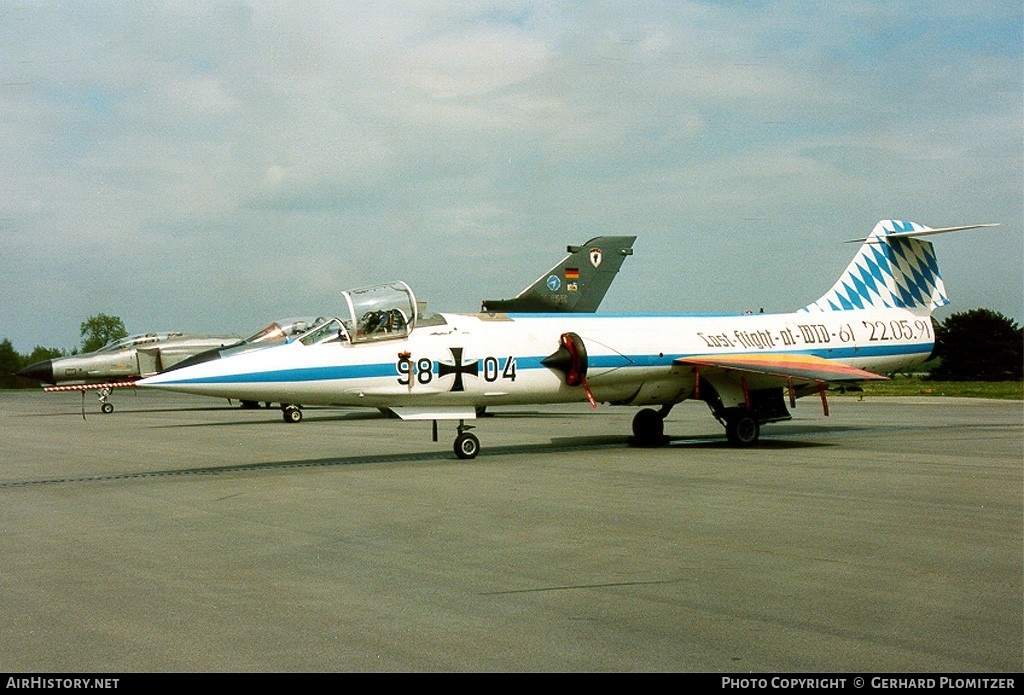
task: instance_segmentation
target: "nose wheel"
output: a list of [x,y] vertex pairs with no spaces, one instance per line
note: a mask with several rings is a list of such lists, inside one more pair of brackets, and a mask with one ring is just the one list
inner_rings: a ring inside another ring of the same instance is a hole
[[98,393],[98,399],[101,405],[101,411],[105,414],[113,413],[114,409],[113,404],[109,402],[109,397],[111,393],[111,388],[102,388]]
[[474,459],[480,451],[480,444],[479,439],[467,431],[473,427],[460,422],[458,429],[458,434],[454,443],[454,451],[457,457],[461,459]]

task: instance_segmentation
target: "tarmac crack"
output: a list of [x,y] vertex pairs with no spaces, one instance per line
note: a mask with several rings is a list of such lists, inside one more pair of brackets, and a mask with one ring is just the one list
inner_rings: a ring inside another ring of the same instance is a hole
[[669,580],[633,581],[625,582],[612,582],[588,584],[578,584],[505,590],[486,592],[482,592],[478,595],[485,596],[552,592],[602,588],[626,587],[676,584],[686,580],[680,579],[671,579]]

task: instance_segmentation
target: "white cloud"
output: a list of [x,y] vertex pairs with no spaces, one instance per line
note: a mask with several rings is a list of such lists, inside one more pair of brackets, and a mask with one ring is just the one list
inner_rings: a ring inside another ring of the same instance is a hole
[[[516,291],[565,246],[601,233],[636,233],[638,247],[607,300],[631,308],[714,310],[750,285],[761,295],[778,276],[755,279],[757,263],[779,246],[786,254],[809,247],[822,268],[790,274],[778,292],[781,309],[808,299],[831,272],[824,258],[847,251],[830,243],[871,228],[880,215],[924,215],[923,224],[1004,221],[1008,248],[991,259],[985,272],[1016,290],[983,300],[1007,314],[1022,317],[1020,236],[1023,166],[1020,3],[926,6],[849,2],[809,7],[804,3],[418,3],[127,3],[0,5],[0,64],[10,66],[0,87],[0,239],[18,253],[0,264],[0,295],[5,297],[3,330],[21,350],[33,343],[71,346],[84,310],[69,294],[115,299],[133,331],[165,326],[246,331],[285,309],[283,296],[321,308],[338,287],[406,275],[435,307],[472,309],[482,297]],[[973,269],[955,257],[947,285]],[[50,268],[52,287],[37,278]]]

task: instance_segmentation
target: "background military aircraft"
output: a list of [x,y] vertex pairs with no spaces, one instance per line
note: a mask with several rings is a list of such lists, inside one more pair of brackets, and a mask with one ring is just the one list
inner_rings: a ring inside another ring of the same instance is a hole
[[817,393],[827,416],[826,385],[885,378],[884,374],[922,361],[930,355],[935,339],[930,313],[948,302],[932,244],[921,237],[973,227],[933,229],[907,221],[879,221],[835,285],[818,300],[793,313],[709,316],[552,313],[419,314],[411,288],[400,282],[342,293],[349,312],[320,329],[289,344],[169,372],[142,380],[138,385],[196,394],[265,401],[386,408],[407,420],[458,420],[455,455],[472,459],[479,452],[479,441],[468,429],[480,406],[579,402],[643,406],[633,419],[634,442],[650,445],[664,441],[664,418],[675,404],[688,399],[704,401],[725,428],[728,442],[741,447],[757,443],[762,425],[790,418],[798,397]]
[[41,361],[28,366],[18,372],[17,376],[52,385],[44,389],[50,391],[85,390],[97,390],[103,413],[111,413],[115,407],[109,401],[110,391],[115,388],[131,386],[140,378],[158,373],[201,352],[239,342],[239,336],[213,336],[170,332],[139,334],[113,341],[96,351]]
[[567,245],[568,255],[531,285],[523,289],[515,298],[508,300],[483,300],[482,312],[551,312],[556,313],[567,312],[590,313],[596,312],[626,257],[632,254],[636,236],[604,236],[594,238],[581,245]]

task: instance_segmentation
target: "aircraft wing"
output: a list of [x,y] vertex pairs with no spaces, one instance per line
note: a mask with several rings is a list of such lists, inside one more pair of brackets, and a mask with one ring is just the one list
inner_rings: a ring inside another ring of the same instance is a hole
[[676,363],[698,367],[713,368],[729,371],[741,371],[781,379],[784,383],[791,379],[806,382],[819,382],[883,380],[888,377],[837,362],[812,355],[788,353],[747,353],[697,356],[676,359]]

